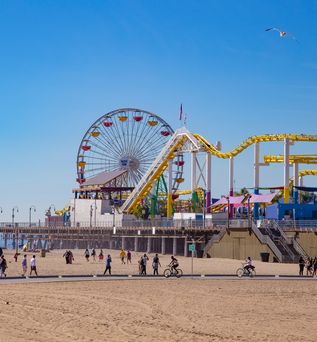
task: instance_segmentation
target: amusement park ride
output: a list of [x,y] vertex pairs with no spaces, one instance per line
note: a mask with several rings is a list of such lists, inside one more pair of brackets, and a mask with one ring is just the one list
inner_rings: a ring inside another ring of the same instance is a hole
[[[184,127],[174,131],[169,124],[157,115],[143,110],[132,108],[124,108],[107,113],[94,122],[85,134],[80,144],[77,157],[77,177],[78,187],[73,190],[74,198],[71,202],[69,213],[71,223],[92,221],[97,222],[115,220],[114,216],[121,220],[135,216],[143,218],[165,217],[169,219],[178,212],[199,212],[209,216],[213,212],[211,171],[212,157],[229,160],[229,181],[228,198],[233,196],[234,158],[253,145],[254,150],[254,194],[260,194],[260,167],[272,163],[283,163],[284,173],[282,205],[298,205],[298,191],[305,191],[302,180],[305,175],[317,175],[317,170],[299,170],[299,164],[317,164],[317,155],[290,155],[290,146],[295,142],[317,142],[317,135],[291,134],[277,134],[253,136],[247,139],[231,151],[225,153],[198,134],[193,134]],[[267,142],[283,142],[285,153],[281,156],[264,156],[263,162],[260,161],[260,145]],[[191,185],[189,189],[181,189],[184,182],[185,154],[190,154]],[[254,219],[258,218],[259,203],[255,202],[253,206]],[[293,178],[290,177],[290,167],[293,167]],[[189,199],[180,199],[185,195],[190,195]],[[307,187],[308,191],[316,190]],[[293,199],[289,199],[292,191]]]

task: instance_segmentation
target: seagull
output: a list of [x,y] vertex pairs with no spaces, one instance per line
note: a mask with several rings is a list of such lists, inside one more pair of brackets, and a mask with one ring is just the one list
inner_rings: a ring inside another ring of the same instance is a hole
[[264,31],[275,31],[279,32],[279,36],[282,38],[289,37],[293,39],[297,42],[299,43],[299,41],[291,34],[289,32],[283,31],[277,28],[274,27],[270,28],[269,28]]

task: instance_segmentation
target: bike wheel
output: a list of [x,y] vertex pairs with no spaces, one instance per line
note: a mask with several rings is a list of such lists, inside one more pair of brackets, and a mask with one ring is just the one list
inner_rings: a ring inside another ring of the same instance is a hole
[[254,270],[250,270],[250,277],[254,277],[256,275],[256,271]]
[[183,271],[180,269],[176,269],[176,271],[175,275],[178,279],[179,278],[183,275]]
[[169,269],[165,269],[163,273],[163,274],[165,278],[169,278],[171,275],[171,270]]
[[244,269],[240,268],[238,268],[236,272],[236,274],[240,279],[244,274]]

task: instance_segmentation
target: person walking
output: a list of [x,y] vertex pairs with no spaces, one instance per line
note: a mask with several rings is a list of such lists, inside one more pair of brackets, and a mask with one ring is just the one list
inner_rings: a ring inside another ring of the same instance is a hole
[[36,263],[36,257],[34,254],[30,261],[30,266],[31,268],[30,273],[30,277],[32,273],[34,271],[36,276],[38,276],[37,272]]
[[132,261],[132,255],[130,250],[128,250],[127,255],[127,264],[130,263],[131,265]]
[[68,263],[71,264],[72,264],[73,260],[74,262],[74,257],[72,251],[70,250],[68,250]]
[[87,262],[89,262],[89,258],[90,254],[88,249],[86,249],[84,253],[84,255],[86,259]]
[[105,261],[106,267],[104,273],[105,276],[107,272],[108,271],[109,271],[109,275],[111,275],[111,265],[112,261],[111,256],[109,253]]
[[65,257],[66,264],[69,264],[69,252],[67,249],[63,255],[64,259]]
[[2,255],[0,261],[0,277],[4,277],[2,276],[6,277],[6,269],[8,268],[7,266],[7,262],[3,254]]
[[125,261],[124,260],[126,256],[126,253],[122,248],[119,255],[120,255],[120,257],[122,264],[125,264]]
[[23,257],[21,265],[22,265],[22,277],[25,277],[27,272],[27,255],[23,255],[25,256]]
[[154,258],[153,259],[152,265],[153,269],[153,275],[159,275],[158,270],[159,265],[161,268],[161,265],[159,259],[158,254],[155,254]]
[[94,263],[96,260],[96,252],[94,248],[93,247],[91,254],[91,255],[93,258]]
[[299,262],[299,276],[303,276],[303,275],[305,264],[304,258],[301,256],[300,255]]
[[103,251],[101,248],[98,258],[99,258],[99,262],[103,262],[104,257],[103,252]]
[[147,274],[146,271],[147,262],[149,259],[147,255],[145,253],[142,258],[141,256],[141,275],[145,275]]

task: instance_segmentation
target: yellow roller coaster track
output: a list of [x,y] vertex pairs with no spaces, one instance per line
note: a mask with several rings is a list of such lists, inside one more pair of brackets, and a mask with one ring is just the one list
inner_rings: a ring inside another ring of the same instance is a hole
[[307,142],[317,142],[317,135],[292,134],[276,134],[253,136],[247,139],[235,148],[229,152],[224,153],[219,151],[211,144],[205,139],[201,136],[195,133],[194,136],[205,148],[209,152],[213,155],[221,158],[225,159],[237,156],[239,154],[252,145],[256,143],[269,142],[276,142],[283,141],[288,138],[290,141]]
[[[289,156],[289,160],[290,164],[295,164],[293,163],[302,164],[317,164],[317,155],[315,154],[308,154],[306,155],[291,155]],[[283,163],[284,161],[284,156],[282,155],[275,156],[267,155],[265,156],[264,157],[264,162],[267,163]]]
[[301,178],[305,176],[317,176],[317,170],[303,170],[299,172],[299,178]]

